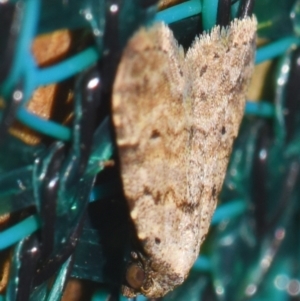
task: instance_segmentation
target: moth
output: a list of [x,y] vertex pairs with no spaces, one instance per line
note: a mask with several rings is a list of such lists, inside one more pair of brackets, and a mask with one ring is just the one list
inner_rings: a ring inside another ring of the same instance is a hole
[[128,265],[123,293],[128,298],[140,293],[153,298],[161,297],[184,281],[199,254],[200,246],[206,236],[223,182],[234,139],[236,138],[244,110],[247,87],[251,77],[254,65],[256,21],[255,17],[248,17],[241,20],[233,20],[227,28],[216,27],[198,37],[186,53],[178,44],[169,28],[162,24],[156,24],[148,28],[142,28],[130,39],[123,53],[118,69],[113,89],[112,104],[113,119],[120,162],[122,182],[130,213],[142,250],[132,254],[132,262]]

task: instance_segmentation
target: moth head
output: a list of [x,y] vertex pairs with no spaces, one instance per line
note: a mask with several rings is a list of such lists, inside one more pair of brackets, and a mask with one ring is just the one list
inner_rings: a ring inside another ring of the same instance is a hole
[[125,296],[130,298],[134,297],[138,294],[142,294],[147,295],[151,290],[152,284],[152,280],[149,271],[149,262],[141,253],[131,252],[132,260],[128,265],[126,269],[125,278],[125,284],[122,288],[122,292]]
[[164,271],[165,268],[163,264],[159,265],[155,264],[141,254],[137,255],[135,252],[136,259],[127,266],[125,277],[125,282],[127,283],[122,286],[122,294],[128,298],[132,298],[139,294],[142,294],[147,297],[152,298],[158,298],[164,296],[168,292],[183,282],[183,278],[177,275],[173,275],[165,274]]
[[126,284],[122,288],[122,292],[125,296],[130,298],[134,297],[139,294],[142,294],[147,297],[159,297],[164,295],[165,293],[157,281],[151,277],[149,273],[147,273],[143,267],[137,264],[133,263],[128,266],[126,273]]
[[128,267],[126,271],[126,275],[125,277],[128,284],[133,290],[137,290],[137,291],[141,290],[145,282],[146,278],[146,274],[144,268],[140,265],[136,263],[131,263]]

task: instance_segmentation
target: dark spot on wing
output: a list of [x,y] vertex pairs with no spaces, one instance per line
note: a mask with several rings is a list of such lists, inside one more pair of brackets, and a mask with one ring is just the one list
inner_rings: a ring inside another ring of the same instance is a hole
[[160,137],[160,132],[158,130],[154,129],[151,134],[150,139],[156,139]]
[[215,184],[212,189],[212,195],[215,199],[216,195],[216,189]]
[[205,65],[201,68],[199,76],[201,77],[202,76],[206,73],[208,67],[209,66]]

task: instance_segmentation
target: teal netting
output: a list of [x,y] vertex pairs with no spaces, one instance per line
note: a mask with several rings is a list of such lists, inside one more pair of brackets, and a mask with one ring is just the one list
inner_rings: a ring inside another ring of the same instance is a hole
[[[102,0],[66,1],[22,0],[16,1],[0,1],[0,95],[0,121],[0,214],[12,213],[9,223],[0,231],[0,255],[7,256],[7,249],[12,253],[8,285],[1,295],[0,300],[60,300],[66,282],[70,276],[99,283],[115,283],[114,270],[107,271],[103,263],[107,259],[102,248],[106,240],[99,240],[99,231],[92,217],[87,221],[83,213],[87,207],[93,210],[105,199],[115,197],[119,191],[118,176],[105,173],[105,163],[113,157],[114,149],[108,118],[94,116],[92,125],[87,121],[101,104],[91,108],[85,98],[96,96],[87,83],[93,82],[97,86],[102,79],[97,70],[98,66],[111,59],[106,53],[116,49],[104,32],[114,17],[111,7],[115,2]],[[162,300],[295,300],[300,297],[299,224],[299,160],[300,94],[298,89],[300,52],[298,47],[300,1],[261,0],[256,3],[254,11],[259,21],[258,35],[265,43],[257,50],[256,65],[270,60],[269,72],[264,79],[262,98],[257,102],[249,100],[246,105],[245,116],[232,156],[219,204],[212,221],[212,229],[186,283],[167,296]],[[158,12],[155,5],[141,6],[139,0],[125,2],[119,0],[117,32],[118,50],[122,48],[135,29],[154,20],[168,23],[178,38],[185,42],[183,36],[210,29],[217,21],[218,0],[189,0]],[[85,46],[57,64],[40,68],[31,53],[32,42],[36,35],[62,28],[85,31],[93,38]],[[74,80],[74,95],[73,124],[67,125],[35,115],[26,108],[36,87]],[[7,133],[15,120],[44,136],[39,145],[31,146]],[[94,285],[91,301],[106,300],[108,294]],[[240,0],[234,2],[231,9],[232,17],[236,16]],[[122,204],[105,204],[115,210],[122,210]],[[126,241],[121,239],[117,231],[114,239],[125,245]],[[82,149],[81,144],[91,145],[89,150]],[[98,219],[106,223],[106,218],[100,214]],[[119,256],[115,262],[123,263]],[[140,295],[139,301],[147,299]]]

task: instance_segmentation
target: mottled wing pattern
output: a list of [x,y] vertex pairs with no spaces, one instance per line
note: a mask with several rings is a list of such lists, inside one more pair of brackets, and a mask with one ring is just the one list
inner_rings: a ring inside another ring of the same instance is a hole
[[[182,211],[186,202],[187,194],[187,153],[189,134],[189,126],[183,104],[183,92],[185,83],[183,71],[184,65],[184,57],[183,52],[177,45],[170,30],[160,23],[148,30],[142,29],[129,43],[124,52],[126,59],[121,61],[114,87],[113,100],[113,118],[117,135],[117,141],[120,157],[124,191],[131,211],[131,215],[137,230],[138,238],[143,242],[144,250],[151,259],[151,270],[157,270],[157,274],[151,276],[160,285],[168,287],[176,281],[180,283],[183,281],[182,270],[190,256],[185,252],[189,252],[189,246],[179,246],[178,242],[186,240],[194,242],[194,237],[192,233],[185,232],[186,237],[182,237],[182,231],[188,224],[191,229],[193,224],[189,220],[189,215],[185,218]],[[171,266],[175,259],[178,271],[173,271]],[[168,275],[174,280],[163,279]],[[180,280],[176,279],[178,275]]]
[[[186,188],[181,187],[186,185],[186,173],[182,169],[182,164],[187,143],[187,131],[183,108],[181,91],[184,83],[183,78],[180,74],[182,60],[179,52],[173,51],[177,56],[173,65],[169,58],[170,50],[177,49],[166,44],[166,38],[160,26],[156,26],[148,31],[142,29],[129,43],[123,55],[127,58],[121,62],[114,87],[113,102],[113,118],[117,136],[117,142],[120,156],[123,184],[127,200],[131,211],[131,215],[134,220],[139,220],[145,214],[151,214],[150,206],[166,205],[168,201],[172,203],[176,199],[185,194]],[[148,237],[147,232],[152,231],[145,222],[137,225],[139,239],[144,239]]]
[[234,21],[227,30],[216,28],[210,33],[198,38],[185,56],[182,49],[178,46],[169,28],[160,24],[147,29],[141,29],[128,43],[119,66],[113,90],[112,110],[120,159],[123,185],[131,216],[137,231],[137,235],[143,247],[147,260],[143,260],[142,264],[146,275],[144,284],[139,291],[126,287],[125,294],[130,297],[140,292],[150,297],[162,296],[183,282],[197,257],[201,243],[208,230],[209,225],[223,181],[233,141],[237,135],[239,124],[243,114],[246,89],[253,68],[254,44],[256,20],[248,18],[241,21]]
[[186,56],[186,79],[189,84],[189,100],[192,104],[191,121],[192,125],[190,142],[189,195],[189,199],[194,204],[200,203],[201,213],[201,221],[200,240],[204,239],[209,227],[211,218],[214,211],[219,193],[221,189],[226,172],[228,162],[234,140],[236,138],[244,110],[246,92],[254,68],[256,20],[254,17],[243,20],[234,20],[228,29],[215,27],[210,34],[205,34],[196,39]]

